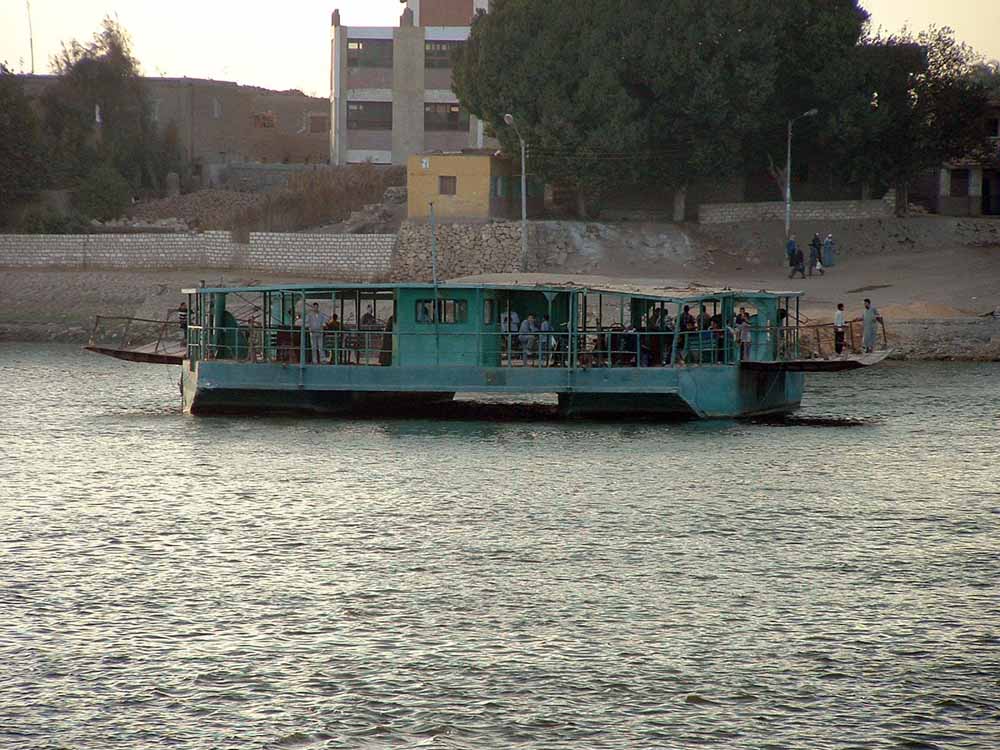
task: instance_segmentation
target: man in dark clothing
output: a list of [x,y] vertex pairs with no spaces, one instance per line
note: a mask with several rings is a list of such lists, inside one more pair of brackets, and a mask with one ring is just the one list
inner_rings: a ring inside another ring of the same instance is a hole
[[797,249],[797,245],[795,235],[791,235],[787,241],[786,246],[786,256],[790,267],[794,268],[794,259]]
[[186,302],[181,302],[177,310],[177,317],[180,328],[182,334],[182,338],[186,339],[188,319],[188,312]]
[[805,278],[804,259],[804,255],[801,249],[796,246],[790,264],[792,269],[789,278],[793,278],[796,273],[799,273],[803,279]]
[[822,242],[819,234],[815,233],[810,243],[809,268],[809,275],[812,276],[814,270],[818,270],[821,275],[825,274],[821,262],[821,258]]

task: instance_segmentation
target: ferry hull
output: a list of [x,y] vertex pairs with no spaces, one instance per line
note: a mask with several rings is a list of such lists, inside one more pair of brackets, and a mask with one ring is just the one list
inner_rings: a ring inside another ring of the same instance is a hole
[[381,413],[404,414],[406,409],[449,400],[458,392],[508,394],[551,393],[559,395],[560,414],[569,417],[604,416],[651,416],[682,419],[743,417],[793,412],[800,404],[804,379],[802,373],[753,371],[735,366],[708,366],[669,368],[595,368],[587,369],[533,368],[421,367],[409,368],[342,366],[294,366],[213,361],[184,364],[182,382],[185,411],[194,414],[292,412],[320,414]]

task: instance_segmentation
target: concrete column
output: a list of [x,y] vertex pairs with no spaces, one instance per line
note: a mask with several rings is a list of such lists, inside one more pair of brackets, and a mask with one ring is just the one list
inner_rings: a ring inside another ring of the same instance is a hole
[[330,140],[330,163],[337,165],[346,163],[347,153],[347,104],[346,73],[348,28],[338,25],[331,27],[331,83]]
[[938,197],[949,197],[951,190],[951,169],[944,167],[939,170],[939,178]]
[[393,164],[405,165],[409,156],[424,150],[424,110],[425,88],[424,48],[425,38],[424,28],[416,26],[395,28],[393,32],[393,93],[392,160]]
[[968,192],[969,198],[969,211],[971,216],[978,216],[982,214],[983,173],[982,167],[970,167],[969,172],[969,188]]
[[686,211],[686,200],[687,186],[686,185],[675,188],[673,199],[673,221],[678,223],[685,221]]

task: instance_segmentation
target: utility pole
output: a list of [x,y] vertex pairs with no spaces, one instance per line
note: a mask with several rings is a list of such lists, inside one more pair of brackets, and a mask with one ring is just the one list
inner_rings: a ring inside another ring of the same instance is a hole
[[513,115],[508,113],[504,115],[504,121],[508,126],[512,127],[517,135],[520,142],[521,156],[521,209],[522,221],[521,244],[521,266],[524,267],[527,257],[527,233],[526,210],[526,143],[515,123]]
[[785,200],[785,230],[786,242],[790,237],[791,215],[791,181],[792,177],[791,168],[791,147],[793,123],[799,119],[816,116],[818,113],[818,109],[814,108],[796,117],[788,120],[787,129],[787,139],[786,172],[785,177],[786,181]]
[[31,60],[31,75],[35,74],[34,44],[33,46],[33,31],[31,15],[31,9],[30,0],[26,0],[27,13],[28,17],[30,54]]

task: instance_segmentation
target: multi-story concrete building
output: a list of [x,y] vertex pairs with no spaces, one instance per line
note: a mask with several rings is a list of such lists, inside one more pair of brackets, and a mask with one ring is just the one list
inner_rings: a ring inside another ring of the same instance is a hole
[[452,52],[468,39],[473,14],[488,7],[488,0],[408,0],[398,27],[352,27],[342,25],[339,11],[333,11],[331,34],[331,105],[330,162],[336,164],[366,162],[404,165],[411,154],[429,151],[457,151],[463,148],[480,148],[484,146],[483,124],[462,109],[452,89]]

